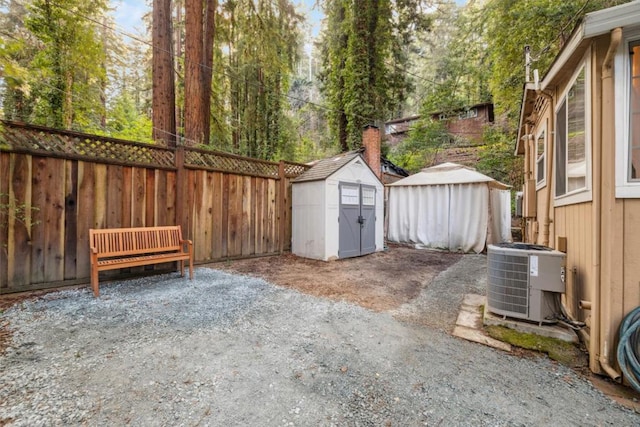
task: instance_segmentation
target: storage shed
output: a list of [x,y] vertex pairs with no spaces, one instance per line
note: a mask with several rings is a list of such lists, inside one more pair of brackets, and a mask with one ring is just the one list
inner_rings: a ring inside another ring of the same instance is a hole
[[388,228],[388,241],[407,242],[420,244],[430,247],[466,252],[481,252],[488,243],[498,243],[511,240],[510,192],[508,186],[465,166],[453,163],[443,163],[410,176],[389,185]]
[[383,222],[384,209],[383,202],[383,185],[359,152],[349,152],[327,159],[322,160],[292,182],[292,252],[297,256],[327,261],[332,259],[353,257],[383,250],[384,239]]

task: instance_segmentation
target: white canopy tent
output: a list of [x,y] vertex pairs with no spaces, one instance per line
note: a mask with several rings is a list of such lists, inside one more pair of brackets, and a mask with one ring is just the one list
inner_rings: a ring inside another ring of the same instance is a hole
[[389,185],[388,214],[388,228],[387,237],[389,241],[418,243],[430,247],[466,252],[482,252],[486,244],[511,241],[511,204],[509,187],[468,167],[453,163],[443,163],[410,176]]

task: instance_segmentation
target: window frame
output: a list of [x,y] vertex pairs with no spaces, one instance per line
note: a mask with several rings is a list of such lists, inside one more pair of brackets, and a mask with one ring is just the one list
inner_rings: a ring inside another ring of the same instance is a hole
[[[546,187],[547,163],[547,140],[548,136],[546,120],[544,124],[537,133],[535,139],[535,168],[536,186],[536,190]],[[541,137],[543,138],[543,151],[542,155],[538,156],[538,144]],[[542,161],[542,178],[538,180],[540,164]]]
[[629,50],[631,45],[640,43],[640,29],[636,28],[632,30],[623,30],[623,37],[614,60],[614,89],[615,101],[614,105],[615,117],[615,182],[616,186],[615,190],[616,198],[640,198],[640,179],[630,180],[630,164],[631,136],[630,127],[631,123],[630,114],[631,67]]
[[[563,106],[568,113],[567,100],[568,94],[582,71],[584,71],[585,94],[584,98],[585,108],[585,117],[584,121],[585,133],[585,186],[581,188],[570,191],[565,186],[565,193],[561,195],[557,195],[557,184],[548,191],[553,191],[554,197],[554,205],[556,207],[587,202],[592,200],[592,140],[591,129],[592,119],[591,115],[592,109],[591,100],[592,92],[591,53],[589,48],[576,68],[555,104],[553,113],[555,118],[554,141],[554,158],[555,156],[553,176],[556,183],[558,178],[558,112]],[[567,156],[568,148],[568,118],[565,116],[565,162],[563,166],[565,169],[565,181],[568,187],[568,181],[566,172],[568,168]]]

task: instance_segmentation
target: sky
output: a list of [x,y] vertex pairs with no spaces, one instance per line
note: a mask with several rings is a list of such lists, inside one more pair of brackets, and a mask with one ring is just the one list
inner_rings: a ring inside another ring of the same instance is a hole
[[[115,9],[113,13],[117,25],[124,31],[139,35],[145,33],[145,28],[142,19],[145,13],[149,12],[149,7],[144,0],[110,0],[111,4]],[[293,1],[298,10],[304,13],[311,27],[311,34],[313,38],[318,36],[320,29],[321,21],[324,16],[320,7],[315,5],[316,0]]]
[[[118,26],[125,31],[135,34],[140,35],[145,33],[145,27],[142,21],[143,15],[149,11],[149,7],[144,0],[110,0],[112,5],[115,9],[114,14],[115,19]],[[298,10],[302,12],[307,17],[307,21],[310,26],[310,31],[311,39],[315,39],[319,34],[322,20],[324,16],[321,7],[315,4],[322,2],[315,0],[294,0]],[[464,5],[468,0],[456,0],[457,5]]]

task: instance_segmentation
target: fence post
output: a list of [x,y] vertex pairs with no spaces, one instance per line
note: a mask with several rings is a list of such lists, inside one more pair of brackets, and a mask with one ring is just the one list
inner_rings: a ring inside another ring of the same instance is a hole
[[286,186],[285,165],[284,161],[280,160],[279,165],[279,170],[278,174],[279,178],[278,217],[279,222],[278,245],[280,255],[284,252],[284,242],[286,234],[287,219],[286,214],[286,201],[287,191]]

